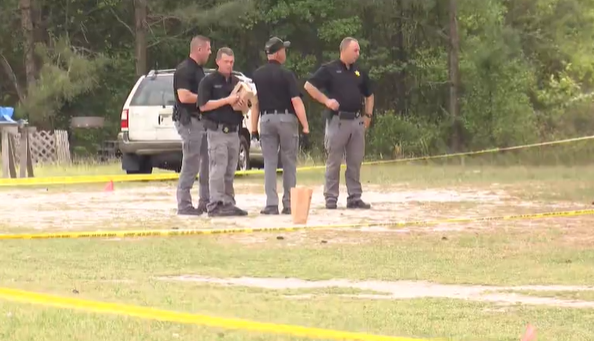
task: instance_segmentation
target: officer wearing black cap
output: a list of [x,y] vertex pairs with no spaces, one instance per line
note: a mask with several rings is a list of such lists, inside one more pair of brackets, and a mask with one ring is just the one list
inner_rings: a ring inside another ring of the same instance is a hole
[[[367,73],[360,69],[356,63],[360,52],[360,47],[356,38],[348,37],[343,39],[340,45],[340,57],[332,62],[322,65],[306,83],[304,88],[313,98],[327,107],[329,115],[327,121],[325,146],[328,154],[326,164],[325,184],[324,193],[327,209],[336,209],[339,192],[339,185],[341,161],[345,156],[347,167],[345,173],[346,184],[348,193],[347,202],[347,208],[354,209],[370,209],[371,205],[361,200],[362,188],[360,180],[360,170],[365,152],[365,132],[368,127],[373,113],[374,95],[370,80]],[[323,93],[319,90],[325,90],[327,95]]]
[[[277,190],[276,171],[278,164],[279,146],[283,170],[283,194],[282,201],[283,207],[282,214],[291,214],[290,189],[296,186],[296,172],[297,156],[299,145],[299,122],[303,127],[303,138],[306,145],[309,128],[306,113],[296,79],[293,73],[282,66],[286,59],[286,50],[290,45],[290,41],[283,41],[277,37],[273,37],[265,45],[265,50],[269,62],[257,69],[253,74],[252,78],[256,86],[258,101],[252,104],[251,113],[251,131],[254,138],[260,138],[262,152],[264,161],[266,205],[260,214],[279,214],[279,202]],[[258,134],[258,125],[260,121],[260,128]]]

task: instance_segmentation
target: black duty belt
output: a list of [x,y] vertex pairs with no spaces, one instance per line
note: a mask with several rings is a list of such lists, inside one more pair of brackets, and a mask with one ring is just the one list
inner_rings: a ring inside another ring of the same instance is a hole
[[340,118],[338,119],[349,120],[353,120],[357,118],[361,117],[361,115],[360,111],[353,112],[343,111],[337,111],[339,112],[334,112],[334,115],[336,115]]
[[265,110],[260,112],[261,115],[272,114],[294,114],[293,112],[287,109],[283,110]]
[[211,120],[205,119],[204,122],[204,127],[209,130],[216,131],[218,131],[220,126],[222,132],[227,133],[237,132],[238,130],[239,125],[224,123],[215,122]]
[[174,104],[173,111],[172,120],[174,121],[178,121],[182,120],[181,117],[183,115],[187,115],[187,117],[193,118],[199,120],[200,122],[201,118],[201,115],[199,111],[190,111],[185,108],[181,108],[181,109],[175,105]]

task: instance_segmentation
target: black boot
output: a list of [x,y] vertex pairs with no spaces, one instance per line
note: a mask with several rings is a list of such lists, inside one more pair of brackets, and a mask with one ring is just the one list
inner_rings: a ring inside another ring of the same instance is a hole
[[357,200],[350,202],[347,203],[347,208],[350,209],[370,209],[371,207],[371,205],[367,203],[366,204],[363,200],[359,199],[360,200]]
[[225,205],[221,202],[219,202],[217,206],[211,210],[208,214],[209,217],[223,217],[236,216],[239,214],[238,213],[233,205]]
[[337,209],[337,202],[335,201],[326,201],[326,209]]
[[267,206],[262,210],[260,212],[261,214],[266,215],[278,215],[279,213],[278,206]]
[[181,210],[178,210],[177,213],[179,215],[196,216],[200,216],[203,212],[200,211],[193,207],[189,207]]
[[207,212],[206,203],[204,202],[200,202],[197,208],[197,211],[201,214]]

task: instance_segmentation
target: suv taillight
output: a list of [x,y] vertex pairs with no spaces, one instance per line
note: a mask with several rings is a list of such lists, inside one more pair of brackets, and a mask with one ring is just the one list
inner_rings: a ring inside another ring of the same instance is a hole
[[128,117],[129,111],[128,109],[124,109],[122,112],[121,117],[121,129],[122,131],[126,130],[127,131],[129,126],[128,123]]

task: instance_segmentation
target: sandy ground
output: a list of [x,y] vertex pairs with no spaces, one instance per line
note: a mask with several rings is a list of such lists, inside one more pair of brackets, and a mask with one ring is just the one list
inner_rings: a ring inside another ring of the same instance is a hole
[[[258,213],[265,203],[261,185],[236,185],[236,198],[238,206],[249,211],[250,216],[243,218],[180,217],[176,215],[175,183],[158,183],[144,186],[121,187],[117,184],[114,192],[104,192],[99,188],[65,189],[50,188],[46,189],[1,190],[0,195],[2,226],[13,230],[63,231],[133,229],[272,227],[293,226],[290,216],[263,216]],[[360,230],[371,232],[388,230],[380,224],[387,221],[413,221],[451,218],[474,217],[592,208],[584,205],[568,203],[546,203],[526,202],[515,198],[494,183],[491,189],[481,190],[470,188],[463,190],[439,189],[411,190],[404,187],[384,187],[365,185],[363,198],[372,205],[372,210],[348,210],[344,208],[346,199],[346,188],[342,186],[338,210],[324,210],[323,186],[315,186],[308,225],[349,224],[367,223],[367,227]],[[516,294],[495,292],[502,290],[594,290],[594,288],[574,287],[501,287],[446,285],[423,282],[380,282],[376,281],[356,282],[337,280],[318,282],[309,282],[296,279],[262,279],[254,278],[220,279],[195,276],[182,276],[175,278],[160,278],[164,280],[189,281],[258,287],[270,289],[342,287],[376,291],[381,294],[363,294],[350,296],[366,299],[401,299],[423,297],[442,297],[510,304],[517,303],[571,307],[594,307],[594,302],[572,301],[553,298],[523,296]],[[428,226],[414,226],[391,231],[399,233],[425,229],[436,231],[490,228],[494,223],[468,224],[455,224],[446,223]],[[514,226],[536,227],[551,223],[550,219],[515,221]],[[233,236],[233,240],[250,243],[264,242],[266,238],[247,234]],[[302,232],[293,234],[292,240],[303,239],[306,234]],[[307,298],[309,295],[294,295],[290,298]],[[338,236],[332,243],[341,242]],[[198,199],[195,187],[194,200]],[[583,217],[579,220],[589,219],[593,221],[590,217]]]
[[[339,279],[323,281],[308,281],[291,278],[254,278],[246,277],[225,279],[187,275],[172,277],[158,277],[159,280],[193,282],[224,285],[262,288],[272,290],[297,289],[332,288],[350,288],[377,292],[380,294],[364,294],[346,295],[342,294],[338,296],[367,299],[386,300],[422,298],[432,297],[437,298],[451,298],[476,301],[489,302],[506,305],[510,305],[520,303],[530,305],[543,305],[576,308],[594,308],[594,302],[529,296],[512,293],[501,293],[496,291],[520,290],[541,291],[583,291],[590,290],[594,291],[594,287],[576,286],[520,286],[508,287],[486,286],[456,285],[445,285],[419,281],[399,281],[395,282],[379,281],[351,281]],[[289,298],[306,299],[321,295],[315,294],[286,296]]]
[[[0,207],[3,225],[12,229],[27,229],[61,231],[68,230],[99,230],[156,228],[160,229],[189,228],[283,227],[293,225],[291,217],[286,215],[272,216],[263,216],[258,213],[266,202],[260,187],[238,186],[236,198],[238,206],[249,211],[249,217],[209,218],[206,214],[199,217],[180,217],[175,214],[175,183],[158,183],[150,186],[119,188],[117,183],[114,192],[103,192],[100,188],[94,190],[34,189],[0,191]],[[464,191],[443,189],[409,190],[396,187],[388,188],[366,185],[363,199],[373,205],[372,211],[345,209],[346,187],[342,186],[339,208],[331,211],[324,209],[323,186],[314,187],[311,211],[307,225],[354,224],[369,223],[365,230],[375,231],[383,228],[373,225],[388,221],[413,221],[463,217],[473,217],[541,212],[552,210],[581,209],[575,205],[565,207],[517,201],[500,189],[481,191],[470,188]],[[435,231],[463,229],[465,224],[440,224],[430,226]],[[195,188],[194,201],[198,200]]]

